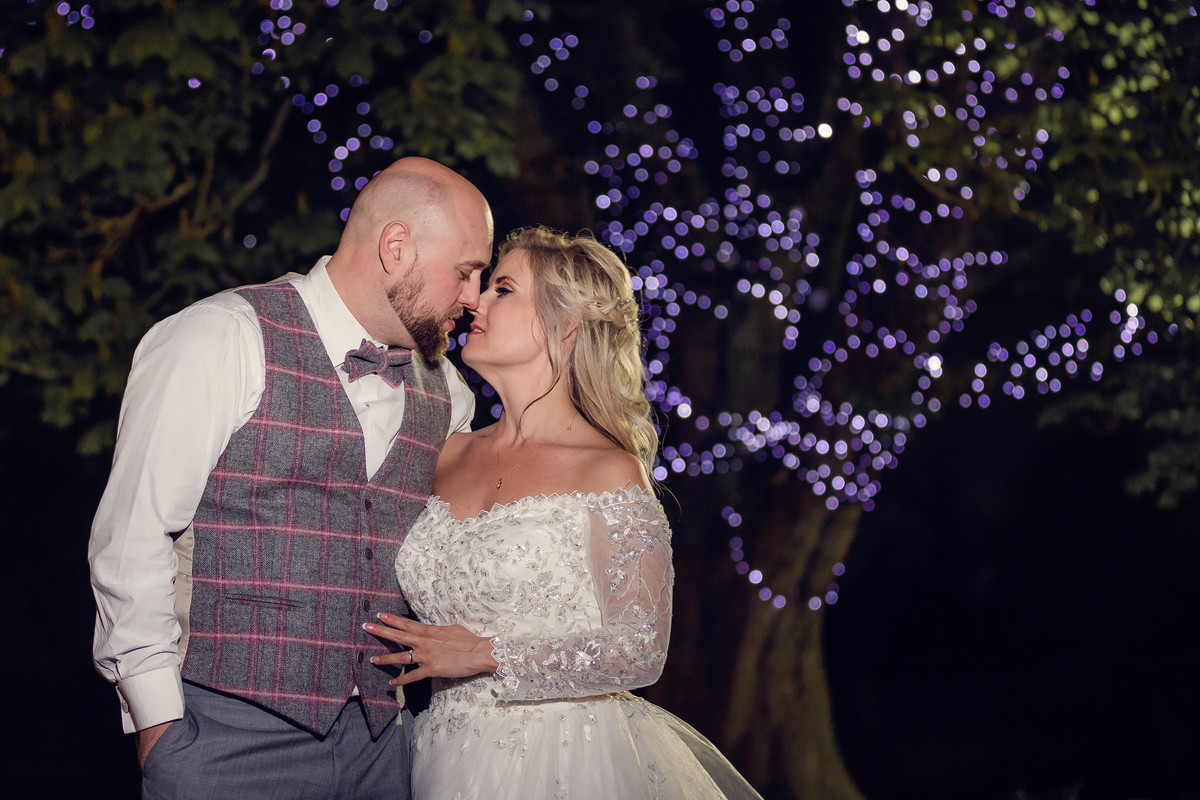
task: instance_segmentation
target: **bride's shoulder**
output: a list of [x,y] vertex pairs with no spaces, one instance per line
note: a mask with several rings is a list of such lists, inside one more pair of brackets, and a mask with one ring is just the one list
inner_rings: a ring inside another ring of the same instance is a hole
[[581,486],[578,488],[586,494],[601,494],[636,488],[646,489],[650,484],[640,461],[635,456],[610,442],[606,442],[597,446],[585,448],[581,454],[578,463]]
[[444,443],[442,450],[443,455],[462,453],[475,446],[489,435],[495,426],[495,423],[480,429],[451,433]]
[[471,454],[479,444],[481,434],[489,428],[485,428],[480,430],[452,433],[443,444],[437,463],[439,473],[445,470],[456,470],[464,463],[470,463]]

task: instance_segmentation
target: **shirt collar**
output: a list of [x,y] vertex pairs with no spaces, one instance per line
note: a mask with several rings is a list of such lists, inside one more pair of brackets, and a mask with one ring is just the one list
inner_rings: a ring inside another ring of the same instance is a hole
[[364,338],[374,342],[377,346],[385,346],[373,339],[345,304],[335,288],[326,267],[331,256],[323,256],[307,274],[294,283],[307,307],[332,364],[340,364],[349,350],[357,349]]

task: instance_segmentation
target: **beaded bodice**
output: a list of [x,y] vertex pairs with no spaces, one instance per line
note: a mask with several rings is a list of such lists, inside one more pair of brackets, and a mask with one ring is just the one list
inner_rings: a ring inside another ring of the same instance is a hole
[[661,505],[647,490],[637,488],[602,494],[538,495],[499,505],[467,520],[458,520],[440,498],[432,497],[396,557],[397,576],[411,608],[422,622],[440,625],[458,624],[492,640],[493,656],[500,665],[498,673],[457,680],[435,679],[430,714],[444,723],[480,711],[480,707],[503,708],[507,702],[577,699],[645,686],[657,679],[665,661],[670,628],[672,581],[670,533]]

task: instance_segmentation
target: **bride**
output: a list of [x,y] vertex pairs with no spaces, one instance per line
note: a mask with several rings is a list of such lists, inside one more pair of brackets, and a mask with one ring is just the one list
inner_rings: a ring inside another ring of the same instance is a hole
[[681,720],[628,692],[657,681],[667,656],[673,575],[669,527],[647,479],[658,444],[645,394],[637,310],[627,269],[616,255],[588,236],[568,237],[537,227],[515,231],[500,248],[500,259],[474,316],[462,358],[494,387],[505,408],[496,424],[449,438],[438,462],[433,495],[397,555],[396,570],[407,601],[421,622],[383,613],[366,630],[408,649],[374,659],[378,665],[410,665],[393,685],[434,678],[431,707],[416,720],[412,792],[415,798],[710,798],[759,796],[709,742]]

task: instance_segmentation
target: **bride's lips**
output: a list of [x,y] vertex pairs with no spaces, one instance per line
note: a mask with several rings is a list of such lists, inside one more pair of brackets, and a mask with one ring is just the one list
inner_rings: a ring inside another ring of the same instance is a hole
[[470,327],[468,334],[468,336],[483,332],[483,329],[478,325],[473,323]]

